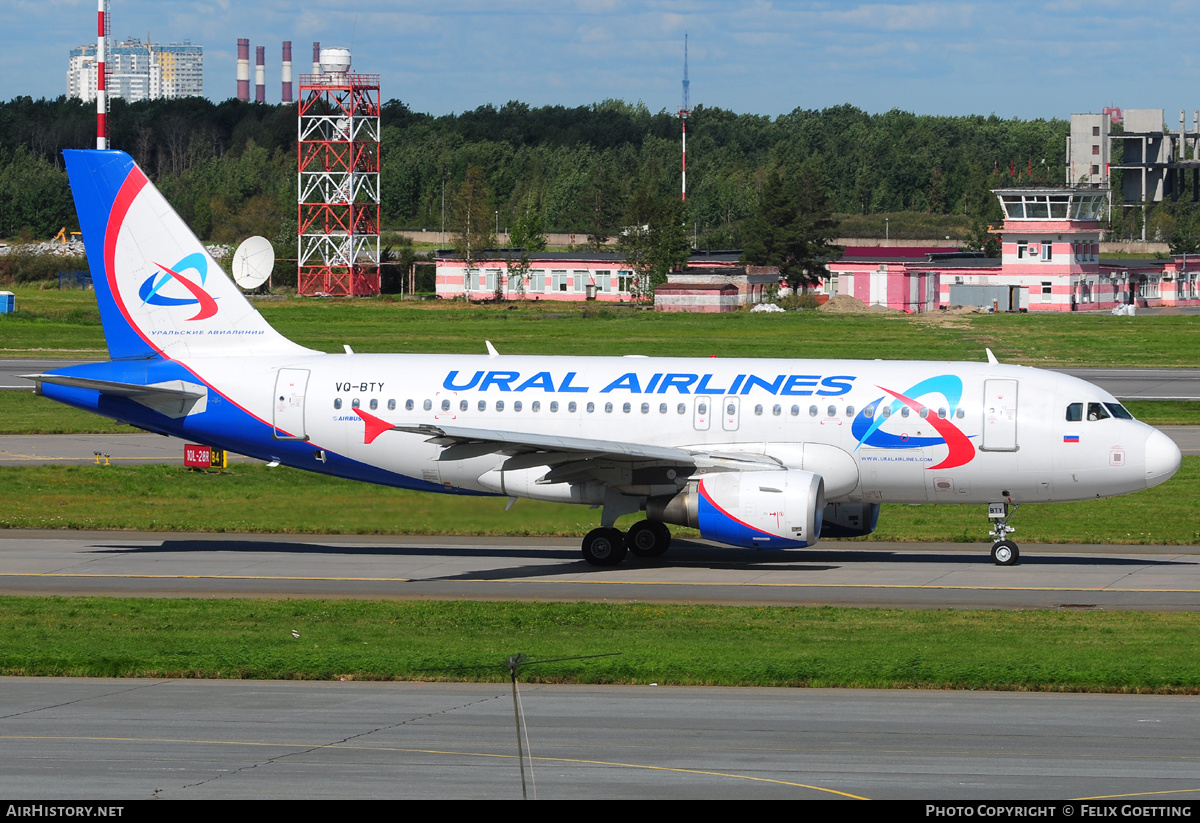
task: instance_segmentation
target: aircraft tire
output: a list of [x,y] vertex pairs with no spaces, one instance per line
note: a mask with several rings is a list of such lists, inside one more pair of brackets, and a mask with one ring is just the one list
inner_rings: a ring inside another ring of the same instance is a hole
[[1010,566],[1017,565],[1019,561],[1019,549],[1017,545],[1011,541],[1006,540],[998,542],[992,546],[991,552],[992,560],[996,565],[1005,566]]
[[588,533],[583,540],[582,551],[584,559],[593,566],[609,567],[618,565],[624,560],[627,553],[627,549],[624,535],[618,529],[606,528],[597,528]]
[[670,531],[664,524],[654,521],[644,520],[635,524],[626,535],[626,543],[630,552],[639,557],[658,557],[665,553],[669,547],[671,539]]

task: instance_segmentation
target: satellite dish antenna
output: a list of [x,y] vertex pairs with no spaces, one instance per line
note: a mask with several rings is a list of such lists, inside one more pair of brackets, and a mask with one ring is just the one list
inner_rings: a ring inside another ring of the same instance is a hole
[[235,252],[232,263],[233,277],[238,286],[245,290],[252,290],[261,285],[271,274],[275,260],[274,251],[270,241],[260,236],[252,236],[241,243]]

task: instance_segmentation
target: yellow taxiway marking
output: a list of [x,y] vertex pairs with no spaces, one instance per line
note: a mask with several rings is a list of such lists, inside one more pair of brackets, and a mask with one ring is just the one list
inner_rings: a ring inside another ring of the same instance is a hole
[[[505,759],[516,759],[516,755],[481,752],[409,748],[387,746],[355,746],[343,744],[278,742],[255,742],[231,740],[121,737],[28,736],[3,735],[0,740],[38,740],[112,742],[169,743],[204,745],[225,745],[255,747],[286,747],[306,749],[334,749],[398,753]],[[867,798],[838,790],[791,781],[715,771],[576,758],[529,756],[534,761],[550,763],[570,763],[719,777],[803,788],[853,799],[866,800]]]
[[1102,796],[1086,797],[1068,799],[1074,802],[1094,800],[1101,800],[1151,796],[1193,793],[1200,792],[1200,789],[1179,789],[1175,790],[1168,790],[1140,792]]
[[[643,581],[568,579],[497,579],[476,578],[455,582],[481,583],[663,586],[797,588],[916,590],[1003,591],[1028,592],[1181,593],[1200,594],[1200,589],[1164,588],[986,586],[935,584],[813,583],[763,582]],[[300,576],[270,575],[128,574],[44,572],[40,573],[28,572],[24,573],[0,573],[0,578],[41,577],[50,578],[175,579],[254,580],[350,582],[443,582],[441,578]]]

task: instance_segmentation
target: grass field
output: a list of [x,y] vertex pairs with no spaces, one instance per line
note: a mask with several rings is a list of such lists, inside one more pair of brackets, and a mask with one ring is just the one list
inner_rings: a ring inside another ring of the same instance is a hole
[[[0,645],[0,675],[308,679],[505,680],[509,674],[499,665],[518,651],[534,660],[591,655],[614,656],[525,667],[522,680],[542,682],[686,685],[925,688],[1200,694],[1200,614],[920,611],[872,609],[568,603],[290,601],[0,597],[0,621],[6,641]],[[487,664],[493,669],[456,669]]]
[[[221,474],[192,473],[180,466],[84,466],[6,467],[0,474],[0,528],[49,528],[282,533],[405,534],[468,534],[580,536],[599,525],[600,512],[586,507],[522,500],[505,512],[505,498],[459,497],[383,488],[281,467],[272,469],[260,464],[238,464]],[[1013,521],[1018,543],[1102,543],[1194,545],[1200,542],[1200,526],[1195,501],[1200,498],[1200,457],[1185,457],[1180,472],[1166,484],[1132,495],[1110,499],[1023,507]],[[979,505],[885,505],[872,540],[987,542],[986,507]],[[618,523],[626,528],[639,517],[631,514]],[[673,527],[674,534],[695,536],[695,532]]]
[[[386,297],[371,299],[280,298],[258,300],[256,304],[268,321],[288,337],[317,350],[340,352],[346,343],[359,352],[444,352],[484,353],[484,340],[491,340],[502,353],[749,357],[985,360],[984,347],[990,347],[1003,362],[1035,366],[1191,366],[1200,347],[1200,317],[1183,315],[1116,317],[1107,314],[1043,315],[977,315],[829,314],[818,312],[706,315],[658,313],[629,306],[532,302],[464,306],[458,302],[407,303]],[[103,335],[92,293],[16,287],[17,313],[0,316],[0,356],[106,357]]]

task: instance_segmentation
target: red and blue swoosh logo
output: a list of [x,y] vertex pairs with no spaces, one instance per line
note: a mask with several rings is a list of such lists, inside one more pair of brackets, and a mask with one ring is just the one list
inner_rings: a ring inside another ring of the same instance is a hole
[[[198,251],[184,257],[174,265],[169,267],[156,263],[161,271],[148,277],[140,286],[138,293],[144,305],[171,306],[197,305],[199,308],[196,314],[186,320],[191,321],[207,319],[217,313],[218,307],[214,298],[203,289],[207,276],[208,264],[204,255]],[[175,282],[184,288],[190,297],[171,296],[169,292],[163,293],[164,288]],[[190,271],[195,272],[199,278],[199,283],[183,274]]]
[[[921,381],[901,393],[884,387],[879,387],[893,398],[888,416],[883,415],[883,409],[873,417],[855,416],[850,431],[858,441],[858,448],[864,445],[883,449],[915,449],[945,444],[949,450],[944,460],[928,469],[949,469],[964,465],[974,458],[976,451],[969,437],[951,421],[960,403],[962,394],[962,380],[955,375],[942,375]],[[897,412],[905,406],[918,414],[924,406],[918,399],[928,394],[939,394],[945,399],[949,411],[944,419],[931,409],[921,422],[929,424],[939,436],[933,437],[915,437],[903,432],[897,434],[883,428],[890,421],[904,420]],[[885,398],[881,396],[868,405],[877,407]]]

